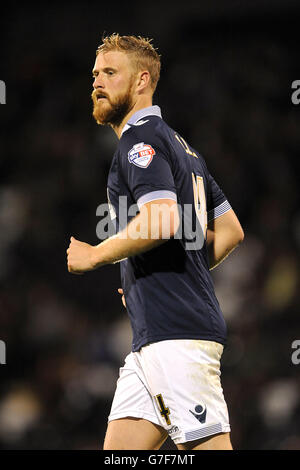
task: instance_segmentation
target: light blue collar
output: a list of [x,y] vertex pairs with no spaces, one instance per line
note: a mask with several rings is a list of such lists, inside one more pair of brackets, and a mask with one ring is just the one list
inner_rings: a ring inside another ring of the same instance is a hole
[[147,107],[139,110],[135,113],[132,115],[123,128],[121,134],[120,138],[124,132],[125,132],[133,125],[143,118],[149,116],[154,115],[159,117],[162,118],[160,107],[156,105],[152,105],[154,106]]

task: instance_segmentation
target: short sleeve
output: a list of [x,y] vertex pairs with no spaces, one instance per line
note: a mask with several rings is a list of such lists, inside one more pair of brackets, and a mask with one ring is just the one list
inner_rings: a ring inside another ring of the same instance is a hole
[[230,210],[231,206],[222,190],[211,175],[209,174],[208,202],[207,207],[207,213],[208,221],[212,220],[224,214]]
[[120,154],[122,172],[129,189],[139,208],[146,203],[156,199],[173,199],[177,202],[177,196],[176,189],[170,163],[169,157],[165,148],[163,150],[160,140],[154,135],[149,137],[140,135],[133,131],[128,131],[131,137],[127,137],[120,149],[121,155]]

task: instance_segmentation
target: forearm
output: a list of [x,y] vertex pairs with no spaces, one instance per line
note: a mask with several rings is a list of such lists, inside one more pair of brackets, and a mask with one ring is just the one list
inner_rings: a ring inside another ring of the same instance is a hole
[[151,220],[150,214],[146,211],[142,211],[133,219],[129,223],[126,228],[96,246],[94,252],[94,257],[95,269],[106,264],[113,264],[129,257],[137,255],[150,250],[166,242],[168,237],[164,239],[164,233],[162,227],[155,221]]
[[234,237],[231,232],[223,232],[215,233],[212,231],[208,231],[207,238],[207,248],[209,263],[209,269],[212,270],[225,260],[232,251],[238,246],[241,241],[238,237]]
[[231,209],[215,219],[209,221],[207,231],[207,237],[206,242],[209,261],[209,269],[212,270],[222,262],[244,239],[244,233],[239,221],[233,210]]
[[158,240],[138,238],[137,239],[127,238],[123,238],[123,232],[119,232],[119,233],[109,238],[95,247],[95,252],[94,257],[95,269],[106,264],[113,264],[118,262],[131,256],[134,256],[150,250],[165,242],[167,240],[156,239]]
[[70,273],[79,274],[96,269],[101,266],[108,264],[114,264],[124,259],[150,250],[162,244],[172,237],[178,229],[179,223],[179,216],[176,202],[172,199],[158,200],[154,203],[152,202],[146,203],[140,208],[140,213],[129,222],[125,229],[104,241],[98,245],[94,246],[76,239],[72,235],[69,247],[67,251],[68,269]]

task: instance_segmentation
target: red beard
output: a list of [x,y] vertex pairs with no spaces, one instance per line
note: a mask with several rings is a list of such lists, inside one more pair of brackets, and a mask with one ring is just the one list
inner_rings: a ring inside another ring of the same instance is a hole
[[99,93],[99,90],[94,90],[92,94],[93,106],[94,104],[93,112],[93,116],[98,124],[103,125],[109,125],[115,127],[119,126],[122,122],[127,114],[129,113],[133,106],[132,97],[131,93],[132,85],[130,84],[126,93],[116,98],[115,101],[111,101],[107,95],[105,94],[103,95],[107,98],[104,100],[97,101],[97,93]]

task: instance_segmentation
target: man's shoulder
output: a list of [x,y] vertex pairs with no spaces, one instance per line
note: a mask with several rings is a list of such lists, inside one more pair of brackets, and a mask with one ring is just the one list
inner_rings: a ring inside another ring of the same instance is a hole
[[142,118],[135,123],[134,124],[130,124],[126,130],[122,135],[120,140],[119,147],[121,151],[128,151],[127,149],[132,146],[141,142],[148,144],[155,145],[160,147],[164,147],[167,145],[169,137],[169,127],[160,117],[151,115]]

